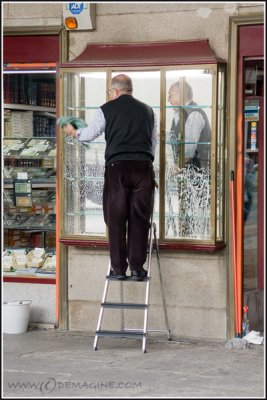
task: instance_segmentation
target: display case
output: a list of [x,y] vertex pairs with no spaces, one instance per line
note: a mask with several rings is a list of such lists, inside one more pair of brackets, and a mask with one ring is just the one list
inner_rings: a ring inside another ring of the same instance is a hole
[[55,68],[40,70],[28,70],[28,68],[16,69],[6,68],[3,75],[4,81],[4,132],[2,153],[3,157],[3,217],[4,245],[3,266],[5,274],[10,273],[14,276],[23,275],[36,277],[45,274],[55,278],[56,226],[56,73]]
[[[108,100],[107,90],[113,76],[123,72],[133,78],[133,96],[150,105],[156,114],[158,126],[158,141],[154,163],[155,174],[158,185],[155,195],[154,220],[157,223],[161,248],[201,249],[211,251],[224,247],[224,174],[225,98],[225,63],[214,54],[207,40],[200,41],[136,44],[104,45],[88,45],[82,54],[74,60],[60,66],[60,115],[82,117],[88,124],[92,120],[95,110]],[[86,144],[60,134],[60,202],[62,206],[60,220],[60,241],[65,244],[93,246],[107,245],[107,232],[103,218],[102,203],[102,194],[104,178],[104,159],[105,143],[103,134],[97,140]]]

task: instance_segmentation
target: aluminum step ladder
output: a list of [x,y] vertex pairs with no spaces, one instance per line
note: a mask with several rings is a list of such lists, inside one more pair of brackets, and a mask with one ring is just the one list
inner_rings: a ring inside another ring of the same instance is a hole
[[[147,262],[147,277],[141,281],[137,281],[128,275],[125,280],[119,280],[115,277],[110,275],[111,265],[110,261],[107,273],[100,310],[95,336],[93,347],[93,350],[97,350],[98,337],[115,337],[137,339],[142,339],[142,352],[146,354],[146,342],[148,333],[153,332],[166,332],[168,340],[171,340],[169,325],[167,315],[167,311],[165,299],[160,265],[159,248],[156,232],[156,225],[153,221],[153,214],[151,220],[149,238],[149,244]],[[157,263],[160,285],[165,324],[165,330],[147,330],[149,302],[149,296],[151,276],[151,260],[153,251],[155,251],[157,256]],[[125,303],[123,300],[123,286],[124,282],[129,282],[130,281],[134,284],[145,284],[145,302],[141,304],[139,303]],[[105,309],[121,309],[121,329],[117,331],[113,330],[102,330],[101,325],[103,314]],[[129,309],[144,310],[144,321],[142,329],[126,329],[124,326],[124,309]],[[115,281],[119,281],[120,285],[120,302],[106,302],[108,292],[109,284]]]

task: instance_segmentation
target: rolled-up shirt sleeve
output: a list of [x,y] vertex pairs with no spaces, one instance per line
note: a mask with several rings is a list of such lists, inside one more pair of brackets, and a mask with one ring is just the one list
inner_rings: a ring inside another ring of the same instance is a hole
[[77,131],[77,139],[82,142],[90,142],[94,140],[102,134],[105,130],[106,123],[103,112],[102,112],[101,108],[98,108],[95,113],[93,119],[89,124],[88,127],[83,128],[79,128]]

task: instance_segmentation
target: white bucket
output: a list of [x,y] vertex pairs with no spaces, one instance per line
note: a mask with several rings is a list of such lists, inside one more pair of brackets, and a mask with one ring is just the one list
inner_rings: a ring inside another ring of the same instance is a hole
[[3,307],[3,333],[14,334],[23,333],[27,331],[29,321],[30,309],[31,300],[19,300],[21,301],[4,302]]

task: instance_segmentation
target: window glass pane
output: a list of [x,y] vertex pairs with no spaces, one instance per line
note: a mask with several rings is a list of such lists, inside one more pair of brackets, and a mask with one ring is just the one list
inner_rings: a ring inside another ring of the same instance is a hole
[[[106,236],[106,229],[103,216],[102,200],[104,169],[104,161],[105,141],[102,134],[99,138],[87,145],[68,137],[64,139],[64,211],[64,233],[77,235]],[[65,102],[64,109],[64,115],[76,117],[84,119],[87,124],[92,120],[96,109],[101,105],[106,102],[106,72],[87,72],[85,73],[66,73],[64,77],[64,98]]]
[[[223,171],[224,155],[224,134],[225,124],[224,117],[225,105],[224,92],[225,88],[224,70],[218,67],[218,77],[214,73],[216,67],[205,68],[200,67],[185,69],[162,70],[166,84],[165,88],[161,88],[161,83],[164,78],[159,70],[132,71],[112,70],[111,77],[121,73],[129,75],[133,81],[133,96],[151,106],[155,113],[157,120],[158,141],[154,164],[156,179],[160,187],[156,190],[154,216],[161,239],[204,241],[223,240],[224,231],[223,222],[223,199],[224,177]],[[99,138],[87,145],[70,138],[64,138],[64,177],[63,181],[64,215],[64,235],[81,235],[93,237],[108,238],[103,216],[102,199],[104,176],[104,155],[106,144],[103,134]],[[93,119],[96,109],[107,101],[107,71],[90,71],[78,72],[66,71],[63,76],[64,115],[82,118],[88,123]],[[217,90],[216,110],[212,110],[212,103],[215,98],[213,90]],[[161,110],[161,101],[166,103],[166,110]],[[161,142],[159,132],[163,128],[163,137]],[[166,93],[166,98],[161,98],[161,92]],[[214,84],[213,79],[218,79],[218,85]],[[163,162],[160,167],[160,154]],[[212,119],[217,117],[217,123]],[[211,189],[213,184],[215,190]]]
[[261,175],[263,158],[261,158],[261,152],[265,152],[262,148],[260,139],[264,134],[263,121],[264,103],[264,60],[260,59],[244,59],[244,73],[245,77],[244,88],[245,92],[244,107],[244,129],[243,133],[244,147],[244,165],[243,169],[244,173],[243,210],[244,226],[243,247],[244,251],[243,258],[243,284],[246,291],[258,289],[260,280],[260,273],[261,263],[258,254],[261,253],[260,246],[261,240],[259,236],[261,221],[260,214],[260,210],[263,205],[263,201],[260,195]]
[[204,69],[196,69],[192,70],[170,70],[166,72],[166,113],[165,136],[165,170],[164,174],[165,180],[165,237],[171,239],[188,239],[207,240],[211,239],[211,177],[210,173],[211,163],[211,152],[212,78],[212,71]]
[[225,112],[225,93],[224,89],[225,85],[225,79],[224,70],[219,68],[218,73],[218,95],[217,118],[217,180],[217,220],[216,235],[217,241],[223,240],[223,236],[224,223],[223,225],[224,217],[223,211],[224,207],[223,197],[224,191],[224,171],[223,167],[224,163],[224,146]]
[[[112,77],[121,73],[126,74],[131,77],[133,85],[133,96],[137,99],[151,106],[156,114],[158,133],[160,130],[160,71],[112,71]],[[160,235],[159,214],[159,193],[160,187],[155,191],[154,214],[154,221],[157,225],[158,231]],[[158,141],[156,149],[155,159],[153,163],[156,179],[159,186],[159,159],[160,149],[159,132],[158,134]]]

